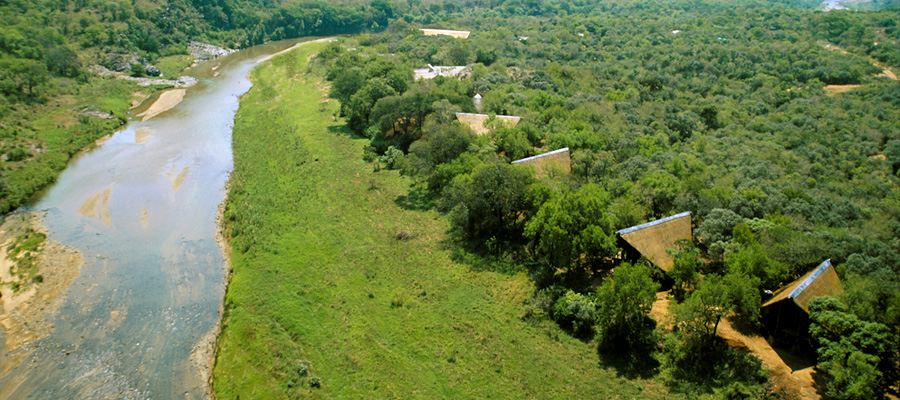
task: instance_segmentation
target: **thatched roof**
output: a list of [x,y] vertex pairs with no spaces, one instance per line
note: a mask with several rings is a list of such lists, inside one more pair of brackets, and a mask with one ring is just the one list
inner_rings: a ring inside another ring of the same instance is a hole
[[511,162],[514,164],[525,165],[530,165],[535,169],[537,177],[542,177],[552,168],[559,168],[563,173],[568,174],[571,172],[571,160],[568,147]]
[[620,237],[655,265],[667,272],[674,265],[674,258],[668,254],[667,249],[676,249],[675,242],[682,239],[691,240],[692,236],[691,215],[690,211],[617,231]]
[[772,298],[765,302],[761,307],[767,307],[785,300],[790,299],[798,306],[807,313],[809,313],[808,305],[812,298],[821,296],[834,295],[842,292],[842,286],[838,277],[829,259],[825,261],[816,268],[810,271],[797,280],[783,287],[774,293]]
[[[456,116],[459,121],[473,130],[476,134],[481,135],[489,132],[488,128],[484,126],[486,121],[491,117],[486,114],[456,113]],[[517,116],[496,115],[495,118],[501,121],[505,126],[510,127],[517,125],[521,118]]]
[[457,38],[466,39],[470,35],[470,31],[445,30],[441,29],[420,29],[426,35],[433,36],[438,35],[442,35],[451,36]]

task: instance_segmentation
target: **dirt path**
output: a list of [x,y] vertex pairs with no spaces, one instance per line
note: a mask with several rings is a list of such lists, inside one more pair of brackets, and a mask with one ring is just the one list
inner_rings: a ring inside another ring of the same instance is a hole
[[[820,398],[814,387],[814,381],[812,377],[814,366],[810,361],[792,355],[786,352],[778,352],[762,337],[757,335],[747,336],[734,329],[730,322],[726,319],[719,324],[717,333],[733,347],[746,349],[763,362],[769,372],[772,383],[775,387],[785,391],[788,399],[816,399]],[[653,304],[649,315],[667,332],[672,329],[672,322],[668,315],[670,304],[669,291],[657,292],[656,300]]]
[[[816,391],[812,374],[816,367],[807,365],[811,362],[784,352],[778,353],[763,337],[756,335],[748,336],[736,331],[726,318],[718,326],[718,336],[726,339],[731,346],[748,349],[753,355],[760,359],[769,370],[770,377],[775,387],[785,390],[787,398],[798,399],[817,399],[821,397]],[[793,364],[793,368],[787,364]]]
[[656,294],[656,299],[653,304],[649,313],[650,317],[657,321],[657,324],[667,331],[672,330],[671,322],[668,317],[668,314],[670,302],[668,297],[671,291],[663,291]]
[[[882,69],[882,73],[875,77],[886,77],[892,80],[898,80],[898,76],[888,67],[869,57],[869,61],[878,68]],[[848,54],[847,50],[840,47],[831,43],[825,43],[821,45],[826,49],[832,51],[838,51],[844,54]],[[851,85],[828,85],[831,86],[853,86]]]
[[324,38],[298,43],[286,49],[276,53],[267,56],[256,62],[259,64],[269,60],[275,57],[293,50],[306,44],[312,43],[323,42],[328,42],[336,40],[336,39],[330,37],[328,38]]
[[884,65],[873,60],[873,64],[883,70],[882,74],[881,74],[877,76],[880,76],[886,77],[892,80],[898,80],[898,77],[891,69]]

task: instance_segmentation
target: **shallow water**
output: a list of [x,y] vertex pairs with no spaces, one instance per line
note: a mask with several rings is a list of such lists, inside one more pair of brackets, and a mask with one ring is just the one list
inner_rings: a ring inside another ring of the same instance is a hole
[[[53,240],[82,251],[87,262],[76,280],[61,298],[60,313],[51,319],[54,326],[51,336],[33,343],[34,353],[0,380],[0,388],[18,387],[9,398],[205,398],[205,384],[190,356],[192,350],[216,325],[224,292],[225,271],[223,257],[215,238],[217,208],[224,198],[224,185],[232,167],[231,130],[239,96],[251,88],[246,76],[259,59],[292,46],[303,39],[269,43],[203,63],[185,73],[200,79],[197,85],[188,89],[182,102],[172,109],[144,122],[135,119],[94,150],[76,156],[56,182],[29,209],[47,213],[43,221]],[[134,110],[135,114],[146,108],[147,104]]]

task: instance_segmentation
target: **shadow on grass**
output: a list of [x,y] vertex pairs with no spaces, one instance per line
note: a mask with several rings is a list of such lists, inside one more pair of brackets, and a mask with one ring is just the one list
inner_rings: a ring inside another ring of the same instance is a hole
[[598,350],[599,359],[602,366],[613,368],[619,376],[629,379],[650,379],[654,377],[658,374],[660,363],[653,355],[652,351],[638,349],[637,351],[629,352],[606,352]]
[[407,210],[422,211],[432,209],[435,207],[438,197],[426,188],[418,186],[411,189],[408,195],[400,195],[393,201],[400,207]]
[[477,272],[495,272],[511,275],[527,269],[526,263],[523,254],[509,250],[516,246],[500,246],[498,251],[493,251],[484,244],[461,240],[451,231],[446,239],[441,241],[441,248],[450,252],[451,260],[457,263],[468,265],[471,270]]
[[761,361],[750,354],[748,349],[731,347],[721,337],[713,337],[712,340],[691,340],[676,344],[677,340],[667,343],[663,358],[663,363],[669,377],[667,384],[671,390],[693,396],[705,393],[713,393],[717,389],[722,389],[736,398],[748,398],[765,391],[768,377]]
[[601,365],[615,369],[618,375],[630,379],[647,379],[655,377],[659,371],[660,363],[656,356],[659,349],[659,336],[656,332],[656,321],[646,315],[637,327],[625,328],[619,328],[617,334],[615,329],[607,331],[610,336],[606,337],[601,336],[598,342],[597,350]]
[[328,132],[332,133],[339,136],[344,136],[348,137],[352,139],[365,139],[365,137],[352,132],[349,128],[346,123],[339,125],[328,125]]

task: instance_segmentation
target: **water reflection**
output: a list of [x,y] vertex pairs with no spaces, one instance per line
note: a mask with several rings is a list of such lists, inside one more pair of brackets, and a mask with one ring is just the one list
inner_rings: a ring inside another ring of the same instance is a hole
[[[30,344],[31,355],[0,379],[1,395],[19,398],[205,398],[205,381],[197,370],[204,337],[208,338],[219,318],[219,309],[224,290],[224,261],[215,239],[217,207],[224,198],[224,183],[232,167],[231,130],[239,96],[251,87],[245,76],[258,60],[296,44],[297,40],[266,44],[201,64],[187,73],[201,81],[187,90],[177,107],[140,121],[135,119],[95,149],[74,158],[55,184],[30,209],[45,212],[44,224],[51,233],[49,238],[80,250],[87,261],[79,276],[60,299],[59,313],[49,318],[54,328],[49,337]],[[145,112],[147,105],[134,110],[136,114]]]

